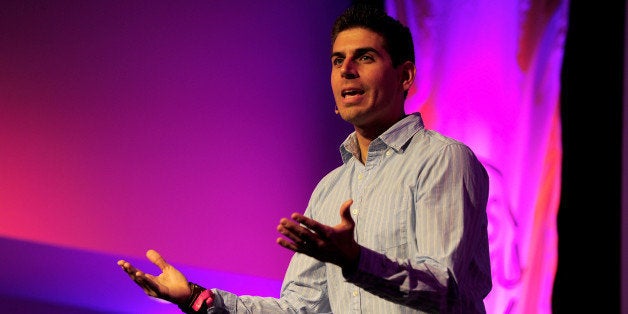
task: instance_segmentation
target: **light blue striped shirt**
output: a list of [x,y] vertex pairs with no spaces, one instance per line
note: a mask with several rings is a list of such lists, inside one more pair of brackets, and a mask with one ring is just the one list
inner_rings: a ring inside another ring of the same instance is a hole
[[385,313],[485,313],[483,300],[491,288],[486,208],[488,196],[488,176],[486,170],[470,149],[462,143],[425,128],[419,112],[404,118],[370,143],[366,165],[360,162],[355,132],[351,134],[340,147],[343,165],[332,171],[321,180],[313,192],[305,214],[321,223],[332,226],[340,223],[339,206],[348,199],[354,200],[350,210],[355,223],[355,238],[362,248],[357,272],[345,275],[338,266],[321,262],[303,254],[295,253],[286,272],[279,299],[236,295],[215,289],[218,296],[215,310],[224,309],[231,313]]

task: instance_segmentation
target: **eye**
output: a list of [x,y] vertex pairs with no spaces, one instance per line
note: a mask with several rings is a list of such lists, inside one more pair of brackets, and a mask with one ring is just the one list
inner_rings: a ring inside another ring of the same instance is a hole
[[344,60],[345,59],[341,57],[337,57],[337,58],[332,59],[332,65],[338,67],[340,67],[342,64]]
[[368,55],[363,55],[361,56],[360,56],[358,60],[362,62],[369,63],[374,61],[374,58],[372,56]]

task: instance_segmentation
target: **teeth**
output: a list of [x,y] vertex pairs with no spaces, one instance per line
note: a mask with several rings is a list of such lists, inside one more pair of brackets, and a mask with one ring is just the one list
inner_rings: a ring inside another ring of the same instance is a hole
[[342,97],[346,97],[348,95],[358,95],[364,94],[364,91],[362,90],[347,90],[342,92]]

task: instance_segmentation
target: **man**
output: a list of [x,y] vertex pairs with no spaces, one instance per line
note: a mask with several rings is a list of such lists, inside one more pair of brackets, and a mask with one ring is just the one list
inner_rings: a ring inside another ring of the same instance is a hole
[[466,145],[425,128],[420,113],[406,115],[403,103],[414,81],[416,72],[412,39],[408,28],[379,10],[361,5],[349,8],[337,19],[332,30],[331,83],[338,114],[356,129],[340,146],[343,164],[325,176],[314,190],[305,213],[281,219],[277,229],[282,236],[277,239],[278,244],[295,252],[286,273],[279,298],[240,296],[218,289],[209,290],[189,282],[184,275],[170,265],[156,251],[148,250],[147,257],[163,271],[159,276],[146,274],[121,259],[118,263],[147,294],[173,302],[187,313],[372,313],[485,313],[483,300],[491,288],[486,209],[488,194],[488,176],[486,170]]

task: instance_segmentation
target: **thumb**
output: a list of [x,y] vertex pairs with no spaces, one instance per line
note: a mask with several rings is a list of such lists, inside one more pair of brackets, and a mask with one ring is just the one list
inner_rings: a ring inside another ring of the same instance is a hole
[[351,213],[350,208],[354,200],[350,199],[349,199],[342,204],[340,209],[341,223],[344,224],[351,226],[349,227],[354,227],[355,223],[352,217],[351,218]]
[[165,259],[156,251],[151,249],[146,252],[146,256],[149,260],[163,271],[169,264],[165,261]]

